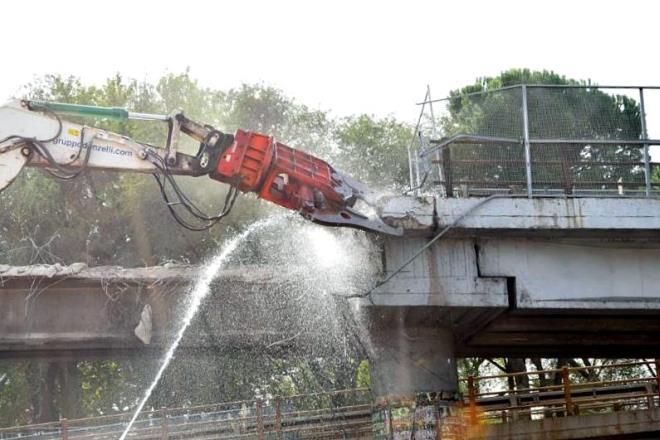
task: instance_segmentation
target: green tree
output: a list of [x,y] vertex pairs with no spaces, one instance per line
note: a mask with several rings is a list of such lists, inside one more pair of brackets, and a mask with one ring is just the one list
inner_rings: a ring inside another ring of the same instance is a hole
[[408,184],[408,163],[407,146],[412,137],[412,127],[391,117],[379,119],[367,115],[344,118],[336,128],[334,134],[339,154],[337,164],[345,172],[375,188],[391,187],[402,188]]
[[0,363],[0,409],[0,426],[11,426],[17,424],[24,424],[32,421],[32,414],[30,410],[30,393],[31,387],[27,376],[24,362],[16,361],[2,360]]

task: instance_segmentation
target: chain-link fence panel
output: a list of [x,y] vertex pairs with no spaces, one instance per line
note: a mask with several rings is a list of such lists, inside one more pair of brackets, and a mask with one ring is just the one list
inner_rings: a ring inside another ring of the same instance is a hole
[[434,183],[440,185],[447,196],[461,196],[480,195],[485,193],[504,192],[515,194],[521,194],[526,192],[525,150],[523,143],[454,143],[443,149],[438,158],[434,159],[433,163],[437,165],[438,178],[434,179]]
[[[644,95],[646,131],[648,139],[660,139],[660,89],[644,89],[643,93]],[[654,191],[660,190],[660,163],[660,145],[650,145],[649,150],[651,165],[651,184]]]
[[638,144],[602,144],[562,143],[557,144],[547,143],[534,143],[531,148],[533,192],[547,194],[554,193],[579,195],[594,194],[640,195],[645,193],[645,171],[643,158],[643,147]]
[[[433,104],[433,114],[435,118],[436,137],[448,138],[460,134],[477,134],[485,136],[513,138],[523,138],[523,126],[522,97],[521,88],[516,87],[509,89],[490,91],[463,96],[454,96]],[[430,108],[422,122],[421,130],[424,135],[430,136],[434,125],[430,118],[431,113]]]
[[421,143],[421,150],[432,148],[435,144],[423,139],[446,140],[472,134],[500,139],[500,143],[478,142],[468,139],[459,139],[429,156],[432,166],[425,168],[429,175],[427,181],[441,185],[442,194],[450,196],[464,193],[472,188],[481,188],[485,185],[492,189],[511,189],[517,192],[520,188],[524,188],[525,164],[522,142],[524,126],[521,88],[517,87],[462,96],[454,96],[433,104],[425,114],[420,123]]
[[528,85],[446,98],[430,105],[420,118],[418,150],[428,152],[421,167],[430,182],[440,185],[440,192],[445,196],[486,194],[496,192],[527,193],[527,177],[525,145],[525,107],[527,112],[531,185],[534,194],[602,194],[635,195],[660,189],[660,167],[652,159],[660,160],[660,146],[651,145],[646,151],[641,139],[653,139],[653,132],[660,138],[660,118],[653,119],[653,114],[660,114],[660,89],[643,90],[644,106],[639,88],[600,88],[593,86],[548,86]]
[[[554,87],[528,86],[528,114],[530,138],[534,141],[531,148],[532,181],[534,192],[540,193],[583,194],[645,194],[646,187],[643,145],[615,141],[635,141],[643,138],[643,130],[641,101],[638,89],[618,89],[587,87]],[[593,141],[571,143],[570,140],[586,140]]]
[[610,140],[641,140],[641,117],[638,91],[634,89],[607,89],[572,87],[553,87],[527,86],[529,131],[531,139]]

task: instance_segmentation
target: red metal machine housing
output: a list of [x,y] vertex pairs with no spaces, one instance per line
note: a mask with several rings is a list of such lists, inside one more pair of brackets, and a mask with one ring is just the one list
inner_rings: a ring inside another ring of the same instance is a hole
[[399,235],[400,231],[384,223],[378,218],[372,218],[355,210],[354,205],[360,199],[370,203],[374,196],[362,184],[340,173],[326,162],[302,151],[296,150],[276,141],[272,137],[239,129],[234,136],[234,142],[221,155],[215,169],[210,172],[211,178],[233,185],[244,192],[254,192],[261,198],[298,212],[308,219],[322,224],[352,226],[363,229]]

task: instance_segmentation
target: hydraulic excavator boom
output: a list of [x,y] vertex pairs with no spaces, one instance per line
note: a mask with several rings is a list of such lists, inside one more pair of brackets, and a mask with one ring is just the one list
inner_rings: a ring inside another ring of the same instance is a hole
[[[224,133],[208,125],[202,125],[189,119],[179,110],[167,116],[128,112],[124,109],[33,101],[14,101],[0,108],[0,190],[7,187],[24,166],[44,167],[56,177],[69,179],[86,170],[106,169],[121,172],[154,173],[168,208],[179,223],[193,230],[207,229],[228,214],[239,191],[255,193],[261,198],[298,212],[311,221],[325,225],[354,227],[369,231],[401,236],[402,230],[385,224],[378,216],[375,208],[378,195],[359,182],[343,174],[324,161],[307,153],[291,148],[266,135],[240,130],[233,135]],[[158,148],[109,131],[70,122],[61,117],[66,114],[102,118],[163,121],[169,127],[165,148]],[[221,213],[214,215],[207,215],[185,195],[174,179],[175,175],[208,176],[231,186]],[[177,148],[181,132],[200,142],[198,151],[194,156],[181,153]],[[371,214],[360,211],[357,206],[362,202]]]

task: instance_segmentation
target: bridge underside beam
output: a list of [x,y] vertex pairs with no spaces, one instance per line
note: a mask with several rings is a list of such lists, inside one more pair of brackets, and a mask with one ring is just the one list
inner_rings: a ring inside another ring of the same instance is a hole
[[[0,357],[80,358],[85,357],[135,355],[160,355],[178,328],[197,267],[159,267],[132,269],[109,267],[63,267],[42,265],[27,267],[2,267],[0,290]],[[270,349],[304,347],[325,331],[322,325],[317,326],[318,334],[294,319],[273,319],[273,311],[288,308],[294,315],[299,308],[286,288],[292,282],[266,268],[242,268],[221,273],[181,343],[181,350],[193,351],[219,347],[253,349],[269,347]]]
[[[3,315],[0,325],[0,357],[32,356],[69,358],[99,356],[159,355],[176,326],[187,287],[184,281],[155,285],[106,284],[98,281],[74,279],[33,279],[29,283],[26,279],[5,279],[0,294],[0,305]],[[509,302],[515,293],[515,284],[504,278],[485,279],[500,290],[496,306],[485,305],[478,295],[448,295],[448,284],[457,278],[438,278],[433,285],[443,287],[441,300],[429,301],[438,306],[429,308],[421,305],[375,307],[374,314],[406,310],[411,317],[421,312],[452,328],[457,356],[546,356],[655,357],[660,351],[660,312],[654,309],[572,308],[570,301],[567,307],[550,309],[510,307]],[[282,306],[268,288],[265,277],[260,289],[234,283],[230,293],[218,288],[201,309],[200,317],[182,343],[182,350],[193,352],[218,347],[257,349],[275,344],[287,349],[303,348],[322,337],[323,331],[302,333],[292,321],[271,318],[269,310]],[[152,339],[147,346],[134,333],[146,304],[152,308]],[[477,299],[473,305],[467,304],[465,297]],[[376,304],[383,299],[375,294],[373,299]]]
[[475,334],[457,343],[456,347],[457,355],[463,357],[505,356],[510,357],[591,357],[622,358],[657,357],[660,353],[660,314],[644,312],[616,313],[605,310],[596,310],[584,313],[548,311],[506,311],[488,323]]

